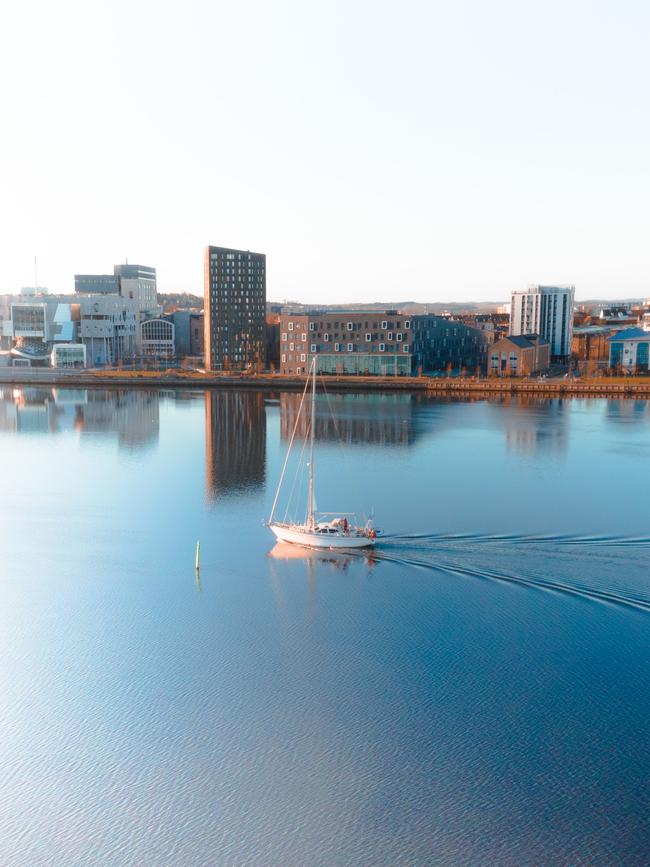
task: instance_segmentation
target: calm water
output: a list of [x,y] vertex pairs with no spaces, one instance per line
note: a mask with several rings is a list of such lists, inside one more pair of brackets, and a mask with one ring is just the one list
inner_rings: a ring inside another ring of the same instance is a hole
[[[650,406],[644,401],[583,400],[448,402],[403,396],[345,396],[319,399],[317,470],[318,507],[372,512],[388,536],[372,557],[274,551],[270,533],[260,524],[270,508],[297,405],[296,395],[7,389],[0,393],[0,863],[11,865],[373,864],[640,865],[650,862],[650,508]],[[200,580],[194,575],[195,540],[203,543]]]

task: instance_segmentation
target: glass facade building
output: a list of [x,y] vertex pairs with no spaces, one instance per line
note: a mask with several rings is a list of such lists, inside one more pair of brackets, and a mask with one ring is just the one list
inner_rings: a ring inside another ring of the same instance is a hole
[[415,373],[420,367],[425,374],[449,369],[474,373],[477,368],[484,371],[487,360],[488,334],[459,322],[436,316],[418,315],[412,318],[413,365]]
[[119,294],[119,278],[114,275],[74,275],[75,287],[76,294]]

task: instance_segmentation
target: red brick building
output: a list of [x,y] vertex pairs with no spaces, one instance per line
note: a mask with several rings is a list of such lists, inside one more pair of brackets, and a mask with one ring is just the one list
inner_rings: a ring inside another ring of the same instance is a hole
[[510,335],[497,341],[488,350],[489,365],[488,363],[488,376],[524,376],[545,370],[550,366],[550,343],[537,335],[526,335],[514,336]]
[[347,311],[300,313],[281,313],[280,318],[280,369],[282,374],[303,375],[308,371],[312,355],[318,354],[318,372],[338,374],[356,374],[407,375],[411,374],[412,330],[412,317],[391,310],[382,312]]

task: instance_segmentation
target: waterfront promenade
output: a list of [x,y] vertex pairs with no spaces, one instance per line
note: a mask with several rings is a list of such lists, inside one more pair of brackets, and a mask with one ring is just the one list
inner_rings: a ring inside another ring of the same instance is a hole
[[[354,392],[382,391],[423,392],[437,394],[537,394],[550,396],[579,395],[650,398],[650,377],[621,378],[613,377],[566,379],[562,377],[543,379],[528,379],[439,377],[326,376],[327,390]],[[90,388],[125,387],[204,388],[247,388],[280,391],[295,391],[304,389],[305,378],[275,374],[223,374],[176,370],[162,371],[74,370],[23,368],[1,368],[0,373],[0,385],[61,386]]]

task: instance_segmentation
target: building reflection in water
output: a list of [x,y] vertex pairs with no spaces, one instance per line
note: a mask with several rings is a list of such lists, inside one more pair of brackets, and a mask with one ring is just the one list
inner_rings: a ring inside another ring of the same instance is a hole
[[[399,393],[391,394],[320,394],[316,396],[315,439],[323,441],[338,441],[345,444],[411,446],[415,439],[415,428],[413,422],[413,401],[411,395]],[[289,440],[294,429],[302,395],[295,393],[281,393],[280,398],[281,439]],[[303,439],[308,435],[309,413],[303,410],[296,432],[296,438]]]
[[24,434],[57,434],[74,430],[82,437],[102,435],[116,438],[120,448],[131,449],[140,448],[157,442],[159,434],[159,394],[136,389],[126,390],[63,389],[28,387],[12,387],[0,389],[0,430]]
[[265,482],[266,458],[266,413],[263,393],[250,391],[207,390],[205,394],[206,493],[209,500],[233,493],[244,493],[262,488]]
[[607,399],[605,418],[607,422],[614,423],[623,423],[638,424],[650,421],[650,402],[646,400],[622,399]]
[[568,443],[568,408],[566,399],[558,398],[544,398],[534,395],[521,394],[501,397],[489,397],[488,403],[501,409],[499,417],[505,428],[507,448],[524,456],[531,456],[540,451],[565,453]]

